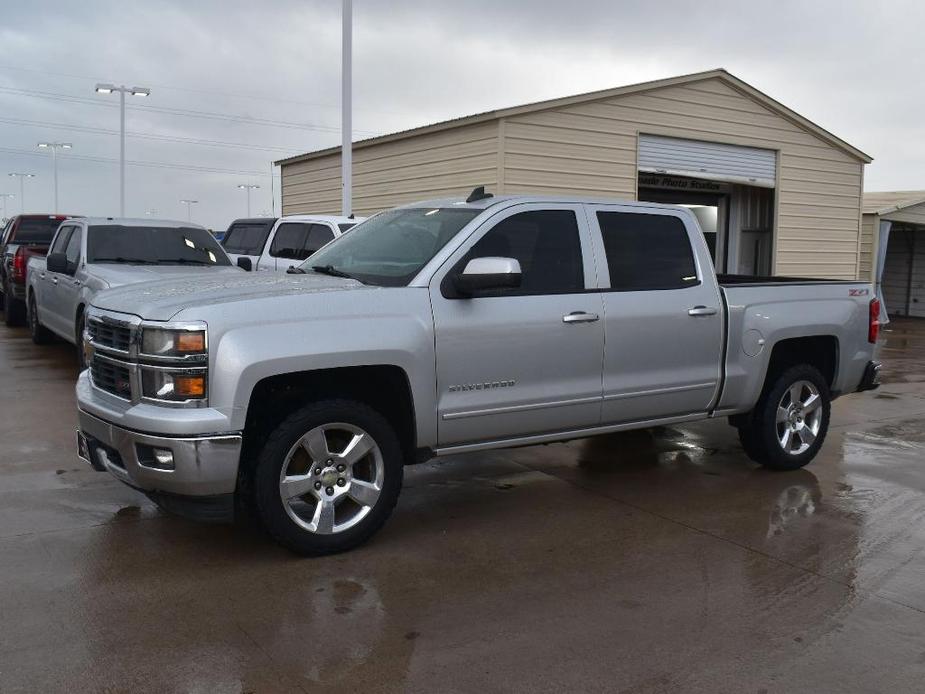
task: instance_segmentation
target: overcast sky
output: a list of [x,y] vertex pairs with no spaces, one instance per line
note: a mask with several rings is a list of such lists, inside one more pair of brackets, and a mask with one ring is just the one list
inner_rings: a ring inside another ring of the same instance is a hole
[[[270,163],[273,159],[340,143],[340,0],[183,1],[5,1],[0,14],[0,189],[18,196],[7,202],[8,214],[20,212],[19,185],[7,172],[32,172],[38,176],[25,182],[26,211],[52,211],[52,156],[36,149],[38,141],[67,141],[75,147],[59,157],[59,209],[64,212],[97,215],[118,214],[118,97],[94,94],[97,80],[150,87],[149,99],[129,98],[127,116],[127,215],[186,218],[182,197],[201,201],[191,209],[193,220],[216,229],[245,214],[245,193],[236,185],[253,183],[252,214],[270,213]],[[925,25],[925,5],[919,2],[679,2],[630,3],[605,0],[354,0],[354,139],[500,107],[720,67],[726,69],[874,157],[866,173],[866,190],[925,189],[925,97],[921,27]]]

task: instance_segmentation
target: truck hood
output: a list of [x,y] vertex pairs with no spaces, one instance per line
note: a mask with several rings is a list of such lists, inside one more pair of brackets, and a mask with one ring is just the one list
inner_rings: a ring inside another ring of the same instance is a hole
[[92,274],[107,284],[109,288],[120,287],[124,285],[161,279],[172,279],[187,275],[207,276],[212,277],[218,275],[227,278],[231,275],[236,277],[244,273],[241,269],[234,266],[223,266],[211,267],[188,265],[137,265],[101,263],[92,265]]
[[365,287],[358,281],[327,276],[311,273],[306,274],[248,273],[239,270],[233,274],[227,273],[211,276],[205,273],[168,280],[145,282],[99,293],[93,301],[93,306],[112,311],[133,314],[148,320],[169,320],[182,310],[206,305],[211,306],[255,299],[358,289]]

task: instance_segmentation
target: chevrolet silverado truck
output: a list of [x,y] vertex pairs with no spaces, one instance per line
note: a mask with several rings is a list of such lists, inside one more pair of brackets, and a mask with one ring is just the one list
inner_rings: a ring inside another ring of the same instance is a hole
[[62,223],[52,239],[47,257],[31,257],[28,264],[25,297],[27,320],[33,342],[40,345],[48,342],[56,335],[78,346],[79,363],[83,367],[82,336],[85,310],[97,292],[121,285],[192,274],[201,278],[243,273],[233,265],[219,244],[206,229],[185,223],[151,219],[76,218]]
[[816,456],[827,434],[832,398],[877,386],[879,365],[872,359],[878,331],[878,304],[865,282],[716,276],[703,234],[689,209],[655,204],[555,197],[494,197],[477,188],[468,198],[426,201],[383,212],[327,245],[290,274],[262,273],[154,282],[99,293],[86,312],[85,348],[89,365],[76,386],[79,414],[78,455],[172,510],[214,519],[252,509],[275,539],[298,553],[313,555],[342,551],[362,543],[383,525],[400,495],[404,465],[456,453],[561,441],[632,429],[726,416],[738,428],[746,455],[769,469],[800,469]]

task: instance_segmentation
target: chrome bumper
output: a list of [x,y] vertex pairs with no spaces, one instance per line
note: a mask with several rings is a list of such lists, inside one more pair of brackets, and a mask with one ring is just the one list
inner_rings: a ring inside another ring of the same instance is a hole
[[857,389],[858,392],[873,390],[880,386],[880,373],[882,365],[880,362],[872,361],[867,364],[861,381]]
[[[162,492],[185,496],[212,496],[234,493],[236,486],[242,439],[238,434],[191,437],[166,437],[140,433],[116,426],[78,409],[79,418],[78,455],[97,469],[104,469],[124,483],[147,492]],[[172,464],[161,463],[153,456],[154,450],[172,453]]]

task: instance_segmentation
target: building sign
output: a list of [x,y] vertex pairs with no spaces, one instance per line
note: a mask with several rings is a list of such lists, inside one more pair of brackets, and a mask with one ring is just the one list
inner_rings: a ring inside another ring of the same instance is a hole
[[714,181],[659,174],[641,173],[638,182],[640,188],[650,188],[666,190],[674,190],[690,192],[721,193],[729,193],[729,184]]

